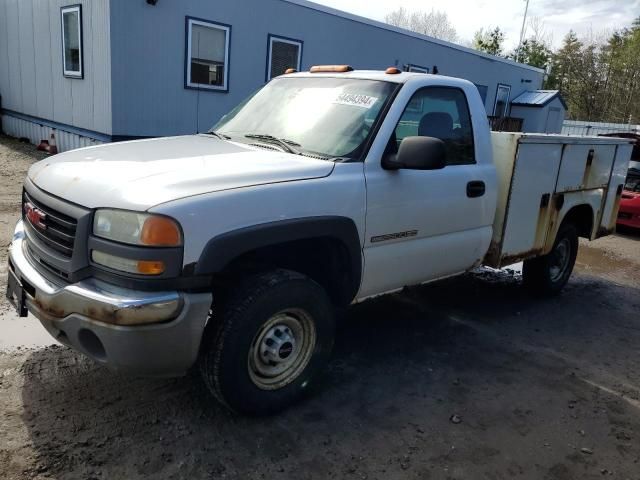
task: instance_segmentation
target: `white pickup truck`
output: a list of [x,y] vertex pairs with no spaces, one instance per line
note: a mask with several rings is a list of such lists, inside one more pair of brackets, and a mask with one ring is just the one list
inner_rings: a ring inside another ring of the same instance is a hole
[[353,71],[349,66],[330,66],[279,76],[227,115],[207,134],[109,144],[60,154],[32,165],[24,184],[23,213],[10,246],[8,296],[23,317],[31,312],[57,340],[116,370],[151,376],[179,376],[198,363],[207,387],[222,402],[238,412],[265,414],[284,408],[302,395],[329,358],[333,341],[336,309],[373,296],[463,273],[483,264],[496,267],[524,261],[524,284],[537,292],[556,293],[565,285],[572,271],[580,237],[594,239],[612,232],[633,143],[625,139],[491,133],[483,103],[474,84],[461,79],[397,71]]

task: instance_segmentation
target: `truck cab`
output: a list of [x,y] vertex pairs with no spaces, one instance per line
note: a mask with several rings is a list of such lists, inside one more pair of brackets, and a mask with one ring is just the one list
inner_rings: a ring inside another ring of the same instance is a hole
[[578,235],[591,239],[610,233],[616,217],[632,144],[625,139],[586,139],[520,134],[491,134],[481,98],[474,84],[458,78],[398,71],[355,71],[349,66],[322,66],[274,79],[223,118],[206,134],[135,141],[87,148],[56,155],[32,166],[24,183],[23,213],[10,246],[8,296],[22,316],[35,315],[54,338],[114,370],[149,376],[179,376],[197,364],[211,393],[221,402],[239,413],[264,414],[280,410],[302,397],[329,358],[335,331],[336,311],[373,296],[463,273],[484,263],[497,267],[524,260],[525,284],[540,293],[558,293],[569,280],[578,249]]

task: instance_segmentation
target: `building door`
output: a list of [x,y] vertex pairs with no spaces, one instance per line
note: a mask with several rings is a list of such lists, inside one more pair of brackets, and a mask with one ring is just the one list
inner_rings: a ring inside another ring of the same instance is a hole
[[497,88],[496,97],[494,107],[493,115],[497,117],[503,117],[508,116],[509,112],[509,107],[510,93],[511,87],[507,85],[499,84]]
[[561,112],[559,108],[550,108],[548,112],[545,128],[545,133],[561,133],[562,127],[562,122],[560,118]]

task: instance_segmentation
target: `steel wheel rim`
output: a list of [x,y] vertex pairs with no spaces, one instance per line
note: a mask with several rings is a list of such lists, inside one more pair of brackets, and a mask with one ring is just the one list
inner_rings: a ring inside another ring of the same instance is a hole
[[286,309],[275,314],[264,323],[253,339],[249,352],[248,361],[248,367],[249,375],[254,385],[264,390],[274,390],[282,388],[295,380],[307,366],[312,356],[316,343],[316,330],[312,317],[302,309]]
[[563,238],[556,246],[553,252],[552,261],[550,268],[550,277],[552,282],[558,282],[565,274],[570,262],[570,253],[571,249],[569,239]]

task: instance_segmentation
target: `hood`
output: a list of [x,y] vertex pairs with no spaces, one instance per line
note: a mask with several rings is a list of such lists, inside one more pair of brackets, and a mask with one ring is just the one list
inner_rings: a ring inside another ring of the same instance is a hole
[[108,144],[66,152],[36,163],[29,170],[28,177],[36,186],[49,193],[79,205],[91,208],[106,207],[136,210],[145,210],[155,205],[185,197],[224,190],[282,182],[327,177],[335,167],[333,162],[268,150],[241,144],[224,141],[210,135],[192,135]]

